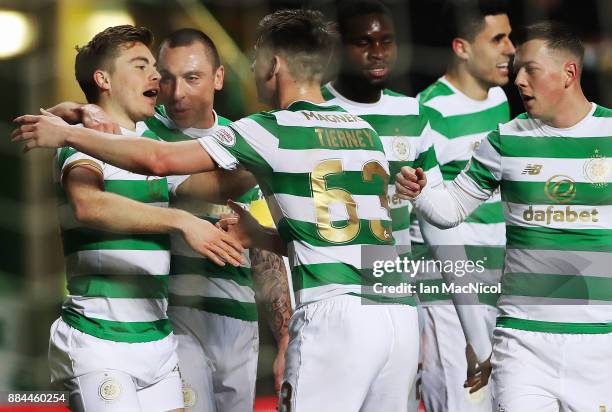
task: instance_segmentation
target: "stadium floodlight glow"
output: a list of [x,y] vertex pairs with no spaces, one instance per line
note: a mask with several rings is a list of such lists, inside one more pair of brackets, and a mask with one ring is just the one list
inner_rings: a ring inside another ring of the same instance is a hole
[[35,29],[30,19],[24,14],[16,11],[0,10],[0,59],[10,58],[23,53],[28,50],[33,43],[35,35]]
[[95,11],[87,20],[86,26],[87,32],[87,39],[91,39],[98,33],[109,27],[128,24],[132,25],[136,24],[130,14],[124,11],[118,10],[101,10],[99,11]]

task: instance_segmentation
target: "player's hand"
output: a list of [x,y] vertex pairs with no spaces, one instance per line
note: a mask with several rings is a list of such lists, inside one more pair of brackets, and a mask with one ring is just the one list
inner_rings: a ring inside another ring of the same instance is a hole
[[61,117],[62,119],[71,124],[81,123],[81,109],[83,105],[79,103],[69,101],[65,101],[46,109],[46,110],[54,115]]
[[470,388],[469,393],[473,393],[479,390],[483,387],[487,385],[492,371],[492,366],[489,358],[483,362],[479,363],[473,349],[469,343],[466,347],[467,373],[467,378],[464,384],[464,388]]
[[230,235],[216,227],[211,223],[205,220],[194,217],[183,226],[182,233],[185,240],[194,250],[210,259],[216,264],[220,266],[224,266],[226,262],[235,266],[239,266],[245,264],[243,253],[244,249],[239,242]]
[[401,199],[408,200],[416,198],[421,192],[427,183],[425,172],[421,168],[413,169],[407,166],[404,166],[396,176],[396,193]]
[[228,233],[232,237],[240,242],[244,248],[250,248],[253,244],[257,233],[262,231],[263,227],[259,223],[251,214],[234,201],[228,199],[228,206],[232,209],[234,213],[229,215],[222,215],[218,223],[217,221],[217,226]]
[[70,125],[60,118],[43,109],[40,109],[41,115],[23,115],[13,120],[19,126],[11,133],[11,141],[16,142],[25,142],[24,152],[40,147],[55,148],[61,147],[66,145],[66,132]]
[[99,131],[114,134],[121,134],[120,127],[116,122],[112,121],[106,112],[98,106],[94,104],[87,104],[80,107],[81,115],[81,121],[85,127]]

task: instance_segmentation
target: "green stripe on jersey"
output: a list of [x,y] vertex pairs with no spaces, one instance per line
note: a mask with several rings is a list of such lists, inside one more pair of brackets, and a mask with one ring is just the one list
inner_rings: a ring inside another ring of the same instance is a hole
[[361,114],[360,117],[372,125],[379,135],[380,136],[420,136],[426,124],[418,115],[406,115],[400,116],[392,115],[370,114]]
[[554,188],[550,188],[550,183],[546,182],[534,182],[502,180],[501,185],[502,200],[513,203],[531,205],[545,204],[556,205],[562,208],[566,205],[608,205],[612,204],[612,191],[600,186],[594,185],[590,183],[572,182],[568,180],[561,180],[554,185]]
[[466,218],[465,222],[469,223],[490,224],[504,223],[505,220],[504,215],[499,202],[495,202],[493,203],[483,203],[473,212]]
[[253,283],[252,274],[250,268],[244,267],[235,267],[228,265],[222,267],[214,263],[208,259],[175,255],[173,254],[171,258],[171,272],[173,276],[180,276],[186,274],[197,274],[208,277],[219,278],[231,280],[242,286],[252,287]]
[[576,275],[575,276],[535,273],[505,273],[502,291],[503,295],[510,295],[553,298],[612,301],[612,278]]
[[84,316],[72,308],[62,308],[62,319],[71,326],[80,331],[98,338],[117,342],[138,343],[156,341],[164,338],[172,332],[172,328],[168,319],[161,319],[150,322],[120,322],[94,318]]
[[507,237],[507,248],[514,248],[537,249],[554,250],[601,251],[612,251],[612,229],[562,229],[548,228],[540,226],[528,227],[507,225],[506,229]]
[[168,275],[151,276],[133,275],[121,275],[81,275],[72,277],[68,280],[67,289],[71,295],[78,295],[84,297],[132,298],[153,299],[166,299],[168,292]]
[[604,137],[589,137],[587,136],[578,138],[559,136],[516,136],[503,134],[503,157],[531,157],[540,158],[571,159],[592,158],[596,150],[601,157],[612,157],[612,140]]
[[[372,181],[364,181],[363,171],[345,171],[341,173],[335,173],[326,175],[325,179],[327,189],[341,188],[348,191],[354,195],[377,195],[382,191],[381,187],[383,182],[380,176],[373,176]],[[287,173],[279,172],[274,174],[264,183],[272,192],[304,197],[312,197],[311,179],[312,181],[311,173]]]
[[[314,246],[320,247],[329,246],[336,246],[337,244],[323,238],[318,230],[317,224],[287,218],[283,218],[279,223],[278,227],[278,231],[281,237],[285,242],[298,241]],[[364,219],[359,219],[359,228],[355,237],[349,241],[340,243],[343,245],[377,245],[386,243],[372,235],[370,227],[371,221]],[[332,227],[341,228],[348,225],[348,221],[332,221]],[[391,221],[381,221],[381,223],[387,230],[391,229]],[[386,244],[393,244],[395,241],[391,237]]]
[[432,117],[432,121],[431,125],[433,129],[440,132],[448,139],[453,139],[468,135],[486,132],[490,131],[500,123],[509,120],[509,107],[507,101],[492,107],[481,111],[464,114],[445,117],[436,121],[437,117]]
[[121,234],[108,232],[104,232],[90,229],[72,229],[66,230],[62,233],[65,256],[79,251],[90,250],[128,250],[169,251],[170,247],[169,237],[164,234]]
[[247,321],[258,321],[258,316],[257,307],[255,303],[243,302],[234,299],[199,296],[189,296],[170,294],[169,299],[169,305],[174,306],[187,307],[207,312],[230,317]]
[[168,183],[166,178],[152,178],[145,181],[141,180],[107,180],[104,184],[106,192],[114,193],[131,199],[145,203],[162,202],[168,202],[169,200]]

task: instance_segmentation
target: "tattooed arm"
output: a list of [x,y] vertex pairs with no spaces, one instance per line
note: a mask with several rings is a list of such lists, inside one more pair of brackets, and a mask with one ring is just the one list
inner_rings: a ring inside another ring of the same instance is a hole
[[274,361],[273,368],[275,380],[275,391],[279,393],[284,371],[284,357],[288,342],[288,324],[292,312],[291,307],[286,269],[282,257],[271,252],[251,247],[250,254],[256,300],[262,303],[265,309],[267,319],[276,340],[278,348],[277,356]]

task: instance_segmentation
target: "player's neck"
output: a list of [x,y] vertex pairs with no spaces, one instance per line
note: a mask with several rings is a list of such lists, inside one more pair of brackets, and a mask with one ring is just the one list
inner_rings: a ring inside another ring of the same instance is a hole
[[136,131],[136,121],[130,118],[126,111],[112,100],[102,96],[98,104],[109,116],[112,120],[118,124],[119,126],[129,130]]
[[468,71],[459,67],[450,67],[446,72],[445,77],[448,82],[465,95],[471,99],[481,101],[487,99],[490,86],[484,83],[480,80],[471,75]]
[[556,105],[551,117],[546,119],[542,118],[541,120],[548,125],[557,128],[569,128],[574,126],[584,119],[588,115],[592,108],[592,105],[580,90],[569,94],[566,98],[562,99],[560,103]]
[[198,120],[194,124],[184,128],[208,129],[212,128],[215,124],[216,117],[212,108],[212,107],[204,112],[197,116]]
[[344,97],[349,100],[360,103],[377,103],[381,97],[381,86],[372,85],[363,79],[360,79],[354,76],[344,74],[340,74],[333,83],[333,87]]
[[295,101],[309,101],[313,103],[321,103],[326,102],[321,93],[321,86],[320,82],[291,82],[293,83],[279,88],[278,101],[278,108],[285,109]]

